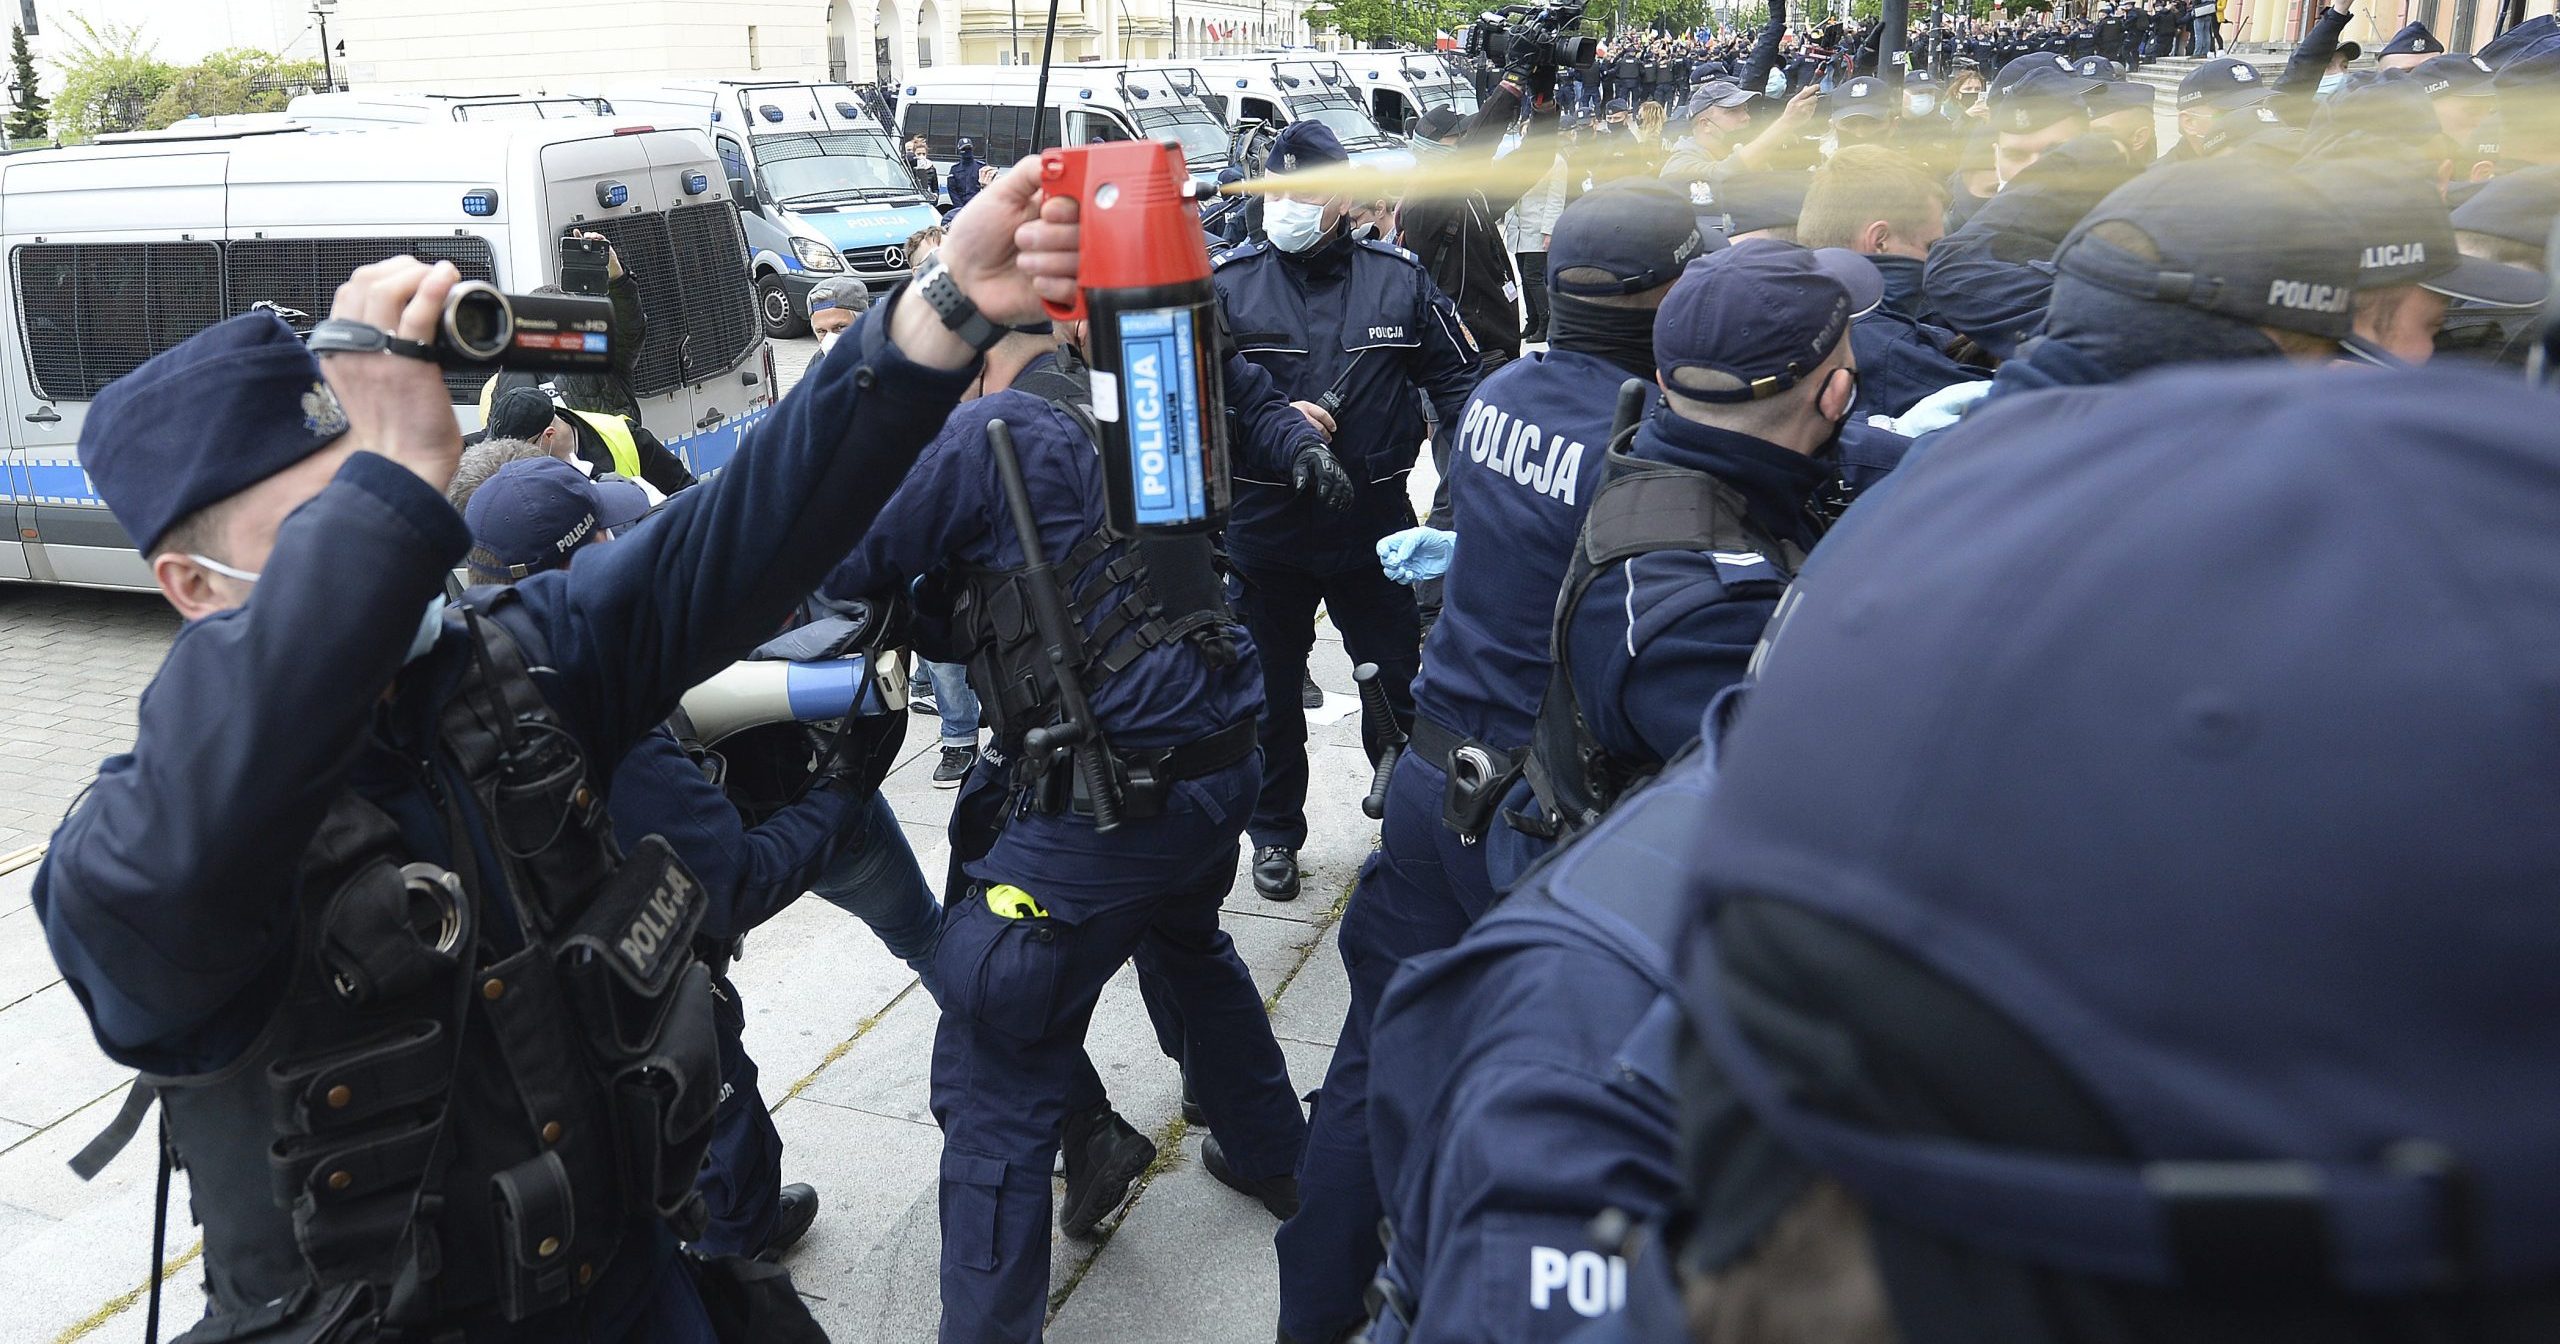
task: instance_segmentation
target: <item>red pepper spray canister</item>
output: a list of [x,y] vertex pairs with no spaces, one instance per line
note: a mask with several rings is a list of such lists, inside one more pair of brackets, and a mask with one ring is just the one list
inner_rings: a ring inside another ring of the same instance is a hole
[[1045,150],[1041,156],[1042,190],[1081,202],[1080,293],[1072,305],[1046,305],[1054,319],[1089,321],[1088,358],[1092,369],[1095,419],[1100,423],[1109,523],[1122,534],[1200,532],[1220,526],[1229,510],[1232,492],[1214,290],[1205,236],[1198,224],[1192,181],[1179,146],[1153,141],[1128,141]]

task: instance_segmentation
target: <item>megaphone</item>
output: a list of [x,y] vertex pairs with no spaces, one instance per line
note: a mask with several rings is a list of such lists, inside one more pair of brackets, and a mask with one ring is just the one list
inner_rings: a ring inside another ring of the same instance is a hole
[[786,721],[815,722],[844,718],[905,713],[907,677],[903,658],[893,655],[876,660],[864,656],[803,662],[744,661],[733,664],[684,694],[680,705],[699,742],[709,745],[750,727]]

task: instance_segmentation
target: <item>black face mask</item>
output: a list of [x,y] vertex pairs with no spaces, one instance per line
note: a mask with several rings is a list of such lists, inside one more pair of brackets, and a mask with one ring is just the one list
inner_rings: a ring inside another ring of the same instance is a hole
[[1595,355],[1613,362],[1635,377],[1651,378],[1655,370],[1653,330],[1656,313],[1652,308],[1622,308],[1603,305],[1572,295],[1550,292],[1549,340],[1554,349]]

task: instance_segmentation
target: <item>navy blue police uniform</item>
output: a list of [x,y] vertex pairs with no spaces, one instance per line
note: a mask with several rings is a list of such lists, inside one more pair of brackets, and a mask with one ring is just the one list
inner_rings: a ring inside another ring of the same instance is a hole
[[[1584,840],[1529,876],[1453,947],[1412,959],[1396,976],[1379,1010],[1375,1039],[1380,1079],[1371,1113],[1389,1248],[1373,1299],[1368,1344],[1562,1341],[1595,1320],[1614,1318],[1642,1282],[1630,1274],[1629,1242],[1636,1231],[1658,1229],[1679,1193],[1675,1051],[1682,1016],[1675,963],[1688,909],[1682,898],[1695,807],[1713,781],[1712,751],[1699,747],[1606,817]],[[1595,1220],[1614,1209],[1626,1230],[1605,1240],[1593,1236]],[[1738,692],[1718,700],[1698,733],[1711,733]]]
[[[1185,580],[1147,551],[1104,531],[1103,462],[1073,405],[1023,391],[1025,380],[1057,372],[1044,354],[1008,390],[980,398],[957,413],[825,588],[836,597],[895,591],[927,578],[920,609],[949,594],[945,652],[966,660],[989,712],[996,739],[963,789],[952,837],[969,885],[948,890],[935,967],[944,1009],[934,1044],[932,1108],[945,1133],[941,1190],[943,1342],[1037,1340],[1047,1311],[1052,1161],[1071,1108],[1098,1101],[1080,1045],[1103,985],[1134,956],[1150,993],[1179,1017],[1180,1062],[1234,1173],[1254,1182],[1294,1171],[1306,1127],[1258,990],[1218,921],[1259,777],[1253,727],[1262,687],[1248,637],[1227,616],[1204,554],[1193,557],[1216,606],[1170,629],[1143,614],[1183,605],[1160,586]],[[1064,770],[1032,774],[1022,734],[1049,722],[1047,702],[1028,694],[1024,616],[1008,584],[1024,562],[985,439],[988,423],[1000,419],[1010,428],[1049,555],[1084,620],[1091,714],[1132,780],[1119,829],[1103,836],[1065,788]],[[969,817],[1001,816],[993,837],[963,833]]]
[[1884,285],[1882,301],[1853,322],[1850,335],[1860,374],[1860,411],[1900,416],[1929,395],[1954,384],[1991,378],[1993,370],[1960,361],[1948,352],[1958,339],[1956,332],[1934,320],[1922,291],[1923,259],[1873,253],[1866,258],[1877,268]]
[[1411,744],[1395,771],[1385,802],[1381,847],[1365,861],[1340,932],[1351,1001],[1316,1106],[1299,1183],[1302,1208],[1279,1232],[1282,1335],[1300,1341],[1328,1340],[1356,1321],[1379,1261],[1379,1183],[1368,1145],[1369,1024],[1394,969],[1406,958],[1450,945],[1496,901],[1481,843],[1526,754],[1536,704],[1549,676],[1543,654],[1555,598],[1608,446],[1619,390],[1630,379],[1649,385],[1651,309],[1603,307],[1590,298],[1663,288],[1704,246],[1685,193],[1653,181],[1628,181],[1584,195],[1559,216],[1548,258],[1548,278],[1556,303],[1555,348],[1509,364],[1481,383],[1451,432],[1449,500],[1460,545],[1446,577],[1446,604],[1423,655]]
[[[1552,672],[1509,832],[1492,858],[1497,881],[1513,880],[1549,843],[1586,827],[1631,786],[1650,776],[1694,738],[1704,701],[1742,680],[1765,625],[1824,525],[1812,501],[1838,473],[1835,463],[1735,431],[1685,419],[1665,404],[1652,411],[1623,454],[1614,453],[1557,604],[1551,647]],[[1741,380],[1743,388],[1702,398],[1747,399],[1755,382],[1775,393],[1793,387],[1845,337],[1855,300],[1821,255],[1765,243],[1732,249],[1694,268],[1666,300],[1656,327],[1656,354],[1664,378],[1692,365]]]
[[[542,574],[421,627],[471,538],[438,490],[385,456],[357,451],[282,527],[249,602],[184,626],[141,704],[135,749],[112,759],[52,842],[32,900],[104,1051],[155,1082],[203,1231],[212,1313],[387,1301],[390,1321],[476,1340],[709,1339],[709,1322],[675,1255],[717,1083],[704,969],[672,935],[701,916],[698,886],[655,845],[619,864],[596,799],[616,763],[675,708],[680,693],[761,640],[858,537],[970,375],[917,366],[888,345],[878,310],[759,425],[720,479],[674,498],[651,526],[568,573]],[[311,357],[285,324],[261,313],[225,322],[146,364],[92,407],[83,459],[127,530],[147,551],[173,522],[315,453],[348,430]],[[666,1084],[660,1119],[607,1119],[616,1100],[597,1063],[638,1057]],[[553,956],[586,936],[633,954],[615,985]],[[375,920],[406,891],[447,919],[404,938]],[[501,783],[535,792],[502,813],[488,803]]]
[[[1817,1180],[1846,1192],[1890,1320],[1838,1328],[1932,1344],[1983,1337],[2029,1342],[2548,1338],[2560,1313],[2560,1236],[2544,1213],[2555,1192],[2549,964],[2560,944],[2549,906],[2547,650],[2560,646],[2548,513],[2560,504],[2546,395],[2484,370],[2308,370],[2263,360],[2002,400],[1966,418],[1855,529],[1828,538],[1766,650],[1750,704],[1723,745],[1717,783],[1688,813],[1684,995],[1698,1046],[1683,1054],[1684,1272],[1717,1275],[1744,1261]],[[2196,456],[2191,428],[2151,413],[2159,405],[2215,405],[2230,452]],[[2372,536],[2460,536],[2459,558],[2419,565],[2371,546]],[[2326,912],[2329,937],[2297,939],[2305,900]],[[2446,918],[2444,892],[2465,892],[2465,918]]]
[[[1384,579],[1374,556],[1375,541],[1414,522],[1405,484],[1425,433],[1421,401],[1427,397],[1441,425],[1458,425],[1476,376],[1477,357],[1452,305],[1411,255],[1385,242],[1354,241],[1339,223],[1305,253],[1286,253],[1263,238],[1217,255],[1213,281],[1240,354],[1270,376],[1290,401],[1335,402],[1331,452],[1358,485],[1349,509],[1333,514],[1296,492],[1289,477],[1239,470],[1227,543],[1243,588],[1242,614],[1260,652],[1266,687],[1261,733],[1264,778],[1250,828],[1254,846],[1295,852],[1306,840],[1306,723],[1298,692],[1312,647],[1315,610],[1321,602],[1355,661],[1374,662],[1399,719],[1411,715],[1410,683],[1419,661],[1420,619],[1412,591]],[[1271,151],[1271,172],[1348,161],[1337,140],[1319,123],[1299,122],[1284,130]],[[1373,754],[1379,748],[1381,725],[1365,725]]]

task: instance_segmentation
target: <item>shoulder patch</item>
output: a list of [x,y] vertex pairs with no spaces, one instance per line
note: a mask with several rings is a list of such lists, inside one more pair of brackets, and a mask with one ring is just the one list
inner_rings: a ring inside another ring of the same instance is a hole
[[1369,250],[1393,256],[1409,264],[1420,266],[1418,258],[1413,254],[1395,243],[1381,239],[1359,239],[1358,245]]
[[1762,552],[1755,550],[1716,550],[1707,553],[1715,568],[1717,580],[1729,589],[1746,584],[1787,582],[1786,575]]
[[1267,249],[1267,241],[1256,237],[1211,254],[1213,269],[1230,263],[1259,255]]

